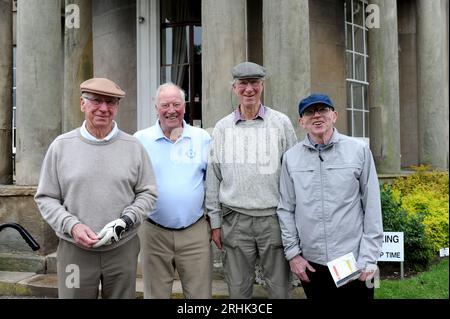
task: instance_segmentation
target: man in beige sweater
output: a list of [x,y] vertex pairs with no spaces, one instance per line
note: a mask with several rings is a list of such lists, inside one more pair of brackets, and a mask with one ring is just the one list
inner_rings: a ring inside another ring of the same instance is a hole
[[60,240],[57,253],[58,290],[59,298],[97,298],[99,293],[100,282],[102,298],[135,298],[135,286],[139,240],[137,236],[137,226],[141,223],[147,212],[154,209],[157,196],[155,178],[151,163],[147,153],[137,139],[121,131],[114,119],[117,114],[120,100],[125,94],[116,83],[104,78],[93,78],[81,83],[81,110],[85,115],[85,120],[81,127],[57,137],[49,147],[42,166],[40,178],[35,200],[43,217],[55,231]]

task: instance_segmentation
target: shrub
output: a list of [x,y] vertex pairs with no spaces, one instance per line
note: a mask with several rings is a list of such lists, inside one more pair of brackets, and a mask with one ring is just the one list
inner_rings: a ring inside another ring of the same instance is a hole
[[435,254],[440,248],[449,246],[449,187],[448,172],[436,171],[431,171],[428,166],[413,167],[417,171],[407,177],[397,178],[393,184],[393,195],[395,199],[406,211],[410,215],[423,215],[423,223],[425,227],[425,233],[433,247]]
[[383,231],[404,232],[404,242],[405,264],[409,267],[415,270],[424,270],[430,265],[434,257],[433,248],[425,233],[425,226],[423,223],[424,215],[419,213],[415,214],[408,214],[399,202],[394,198],[392,186],[387,184],[381,185],[381,200],[383,219]]

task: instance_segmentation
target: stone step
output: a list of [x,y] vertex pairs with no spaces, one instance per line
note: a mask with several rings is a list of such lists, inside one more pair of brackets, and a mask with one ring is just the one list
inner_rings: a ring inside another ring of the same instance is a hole
[[[56,273],[56,252],[46,256],[46,263],[47,267],[46,269],[46,273]],[[213,267],[213,280],[223,280],[223,273],[222,266],[221,262],[214,262]],[[142,268],[140,256],[139,254],[137,269],[137,277],[140,278],[142,277]],[[175,278],[179,280],[178,274],[179,273],[175,272]]]
[[[51,274],[38,274],[30,272],[22,272],[0,271],[0,296],[15,296],[35,298],[57,298],[57,277],[55,273]],[[213,298],[220,299],[228,299],[228,291],[226,283],[221,280],[213,280]],[[265,288],[258,284],[255,284],[253,297],[257,299],[265,299],[268,297]],[[172,298],[177,299],[183,298],[181,282],[175,279],[172,292]],[[136,298],[143,298],[143,287],[142,278],[136,278]],[[295,287],[292,294],[292,299],[306,299],[302,287]]]
[[[31,272],[42,274],[55,274],[57,271],[56,260],[57,256],[56,252],[54,252],[45,256],[41,256],[33,253],[0,253],[0,271],[8,271]],[[219,261],[214,261],[213,268],[213,280],[223,280],[223,276],[222,263]],[[137,269],[137,277],[142,277],[142,266],[139,254]],[[176,272],[175,276],[178,280],[178,275]]]
[[26,272],[41,273],[45,273],[47,268],[46,264],[47,258],[46,256],[42,256],[35,253],[10,253],[0,252],[0,271],[9,271]]

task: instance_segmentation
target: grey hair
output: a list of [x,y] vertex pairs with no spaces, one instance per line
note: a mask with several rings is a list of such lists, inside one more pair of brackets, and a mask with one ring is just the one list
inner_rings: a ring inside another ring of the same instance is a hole
[[159,101],[159,97],[162,91],[170,87],[173,87],[179,90],[180,96],[184,103],[185,101],[185,93],[183,89],[182,89],[177,85],[171,82],[167,82],[163,84],[162,84],[158,87],[156,91],[155,96],[156,105],[158,105]]
[[[238,80],[241,80],[239,79],[234,79],[230,82],[232,87],[234,87],[234,86]],[[263,82],[265,82],[265,77],[261,77],[263,78],[257,78]]]

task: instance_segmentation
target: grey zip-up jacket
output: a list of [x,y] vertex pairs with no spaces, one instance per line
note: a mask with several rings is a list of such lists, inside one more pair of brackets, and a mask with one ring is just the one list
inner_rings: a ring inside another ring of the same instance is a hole
[[280,179],[280,198],[277,210],[281,227],[283,244],[286,258],[289,260],[300,254],[309,261],[323,265],[332,260],[353,251],[359,269],[364,269],[369,265],[376,264],[381,252],[383,235],[381,205],[379,186],[375,165],[370,149],[363,141],[340,134],[335,130],[329,143],[320,152],[313,146],[307,137],[284,154]]

